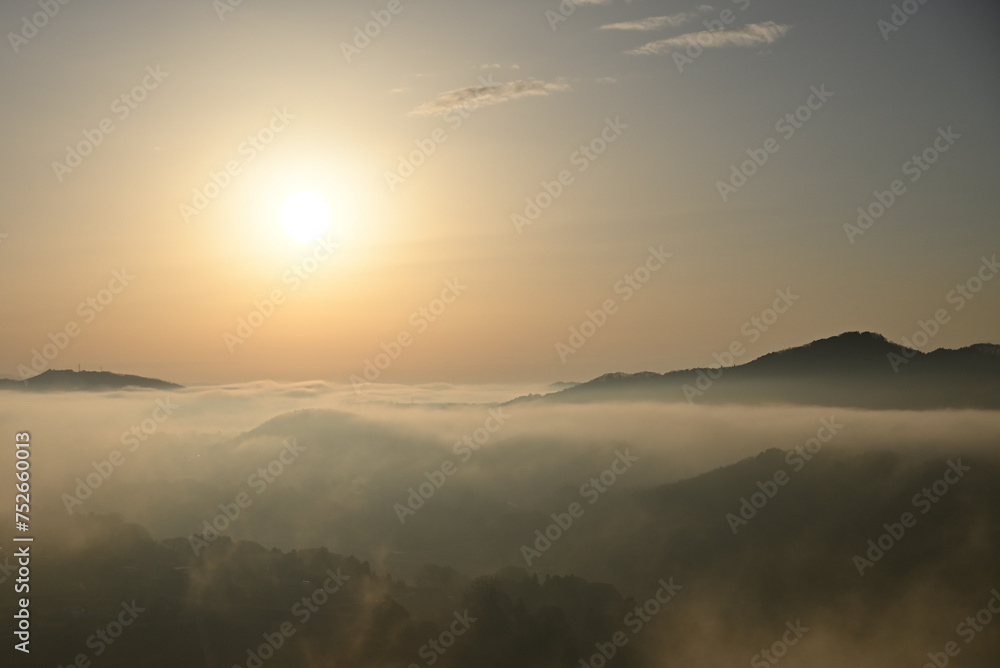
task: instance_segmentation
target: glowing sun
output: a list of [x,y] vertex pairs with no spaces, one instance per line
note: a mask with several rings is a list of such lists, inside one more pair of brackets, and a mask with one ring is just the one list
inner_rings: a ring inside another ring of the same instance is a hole
[[284,231],[291,239],[303,243],[314,241],[322,235],[328,227],[330,214],[326,201],[319,195],[312,191],[304,190],[290,195],[283,203],[281,209],[281,221]]

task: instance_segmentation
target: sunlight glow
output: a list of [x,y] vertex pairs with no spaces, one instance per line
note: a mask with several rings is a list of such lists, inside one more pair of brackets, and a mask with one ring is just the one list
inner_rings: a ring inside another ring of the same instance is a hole
[[301,243],[306,243],[314,241],[324,233],[329,225],[330,213],[326,202],[321,196],[310,190],[303,190],[290,195],[284,202],[281,208],[281,223],[286,234],[292,239]]

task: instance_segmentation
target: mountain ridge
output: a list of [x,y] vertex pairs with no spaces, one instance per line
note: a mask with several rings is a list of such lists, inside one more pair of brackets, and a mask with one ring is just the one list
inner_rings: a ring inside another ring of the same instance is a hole
[[1000,345],[980,343],[956,349],[939,348],[928,352],[898,344],[877,333],[853,331],[769,353],[740,364],[675,370],[662,373],[647,371],[634,373],[612,372],[557,392],[517,398],[508,403],[535,401],[580,403],[610,400],[648,400],[696,403],[785,404],[825,405],[875,409],[1000,408]]
[[31,391],[36,392],[59,391],[101,391],[132,388],[167,390],[174,389],[181,389],[183,385],[157,379],[127,374],[121,374],[104,371],[82,371],[49,369],[33,377],[24,380],[0,379],[0,390]]

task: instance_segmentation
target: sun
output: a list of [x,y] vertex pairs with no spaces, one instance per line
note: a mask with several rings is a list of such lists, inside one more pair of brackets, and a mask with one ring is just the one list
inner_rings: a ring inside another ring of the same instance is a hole
[[329,225],[330,213],[326,202],[323,197],[310,190],[301,190],[287,197],[281,207],[281,221],[283,229],[290,238],[301,243],[306,243],[314,241],[324,233]]

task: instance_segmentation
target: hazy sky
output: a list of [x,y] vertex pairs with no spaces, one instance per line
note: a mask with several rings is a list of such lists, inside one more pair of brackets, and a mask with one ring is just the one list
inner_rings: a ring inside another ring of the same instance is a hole
[[[904,2],[885,1],[712,0],[707,4],[612,0],[560,5],[555,1],[414,0],[357,2],[178,0],[174,2],[11,0],[1,6],[2,54],[0,261],[0,374],[17,376],[50,341],[48,367],[100,367],[196,384],[267,378],[348,380],[399,337],[407,343],[377,379],[392,382],[583,380],[608,371],[667,370],[713,363],[713,354],[740,340],[751,357],[850,329],[874,330],[900,341],[941,310],[946,317],[923,349],[1000,340],[1000,282],[982,261],[1000,253],[997,194],[1000,104],[998,13],[993,2]],[[281,229],[282,202],[302,189],[323,197],[333,213],[328,236],[338,248],[294,241]],[[574,347],[570,330],[607,303],[614,307],[593,336]],[[795,295],[767,331],[747,322],[776,303],[778,289]],[[876,190],[895,202],[865,230],[851,230],[860,206],[878,213]],[[240,317],[260,324],[245,339],[237,328]],[[763,165],[746,164],[746,183],[731,173],[755,155]],[[423,164],[401,172],[400,157]],[[265,302],[276,290],[283,301],[272,309]],[[545,206],[536,217],[525,198]]]

